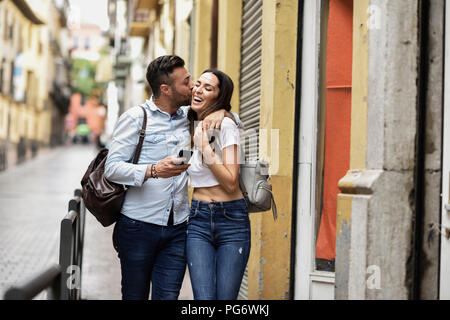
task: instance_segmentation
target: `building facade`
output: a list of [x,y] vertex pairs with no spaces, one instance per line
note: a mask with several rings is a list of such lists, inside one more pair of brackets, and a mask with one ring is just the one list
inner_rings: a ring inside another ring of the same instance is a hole
[[[67,64],[63,61],[66,57],[62,50],[60,32],[64,24],[64,12],[50,0],[43,1],[39,4],[42,9],[39,13],[31,7],[27,1],[11,0],[2,0],[0,4],[0,34],[1,38],[0,57],[0,170],[5,169],[9,166],[19,163],[36,154],[41,147],[48,146],[52,143],[60,143],[64,132],[61,120],[64,112],[69,94],[68,79],[63,76],[64,72],[67,68]],[[55,79],[55,73],[63,72],[59,79]]]
[[[448,73],[443,63],[450,32],[443,32],[450,23],[449,8],[444,0],[415,1],[351,0],[137,0],[128,2],[127,13],[128,35],[121,43],[127,46],[132,36],[143,38],[141,68],[145,68],[151,60],[162,54],[177,54],[184,58],[194,80],[206,69],[214,66],[229,74],[236,85],[232,105],[246,126],[245,142],[249,158],[266,158],[271,164],[271,182],[280,217],[275,222],[270,213],[251,213],[252,239],[251,255],[240,291],[240,299],[450,299],[450,239],[449,202],[450,124],[447,91]],[[144,96],[150,95],[147,86]]]

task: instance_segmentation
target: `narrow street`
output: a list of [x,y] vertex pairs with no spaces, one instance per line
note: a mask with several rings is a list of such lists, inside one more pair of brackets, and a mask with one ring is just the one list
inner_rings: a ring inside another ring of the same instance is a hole
[[[84,173],[100,146],[121,137],[125,146],[130,144],[132,128],[141,128],[141,113],[134,119],[133,108],[146,103],[149,108],[143,155],[158,161],[168,154],[166,145],[180,142],[184,114],[174,111],[181,105],[192,105],[187,118],[208,121],[204,116],[227,111],[237,114],[244,130],[220,130],[220,147],[240,145],[248,174],[228,165],[223,152],[212,152],[217,165],[192,170],[204,192],[215,196],[203,200],[237,200],[248,191],[247,208],[240,208],[239,213],[250,211],[251,248],[244,275],[229,285],[240,283],[238,300],[450,300],[450,62],[450,1],[369,0],[0,0],[0,301],[8,288],[39,274],[59,262],[61,222]],[[113,225],[105,229],[90,212],[86,213],[81,287],[75,298],[89,300],[121,299],[121,262],[112,244]],[[188,270],[178,299],[194,299]],[[139,188],[140,202],[150,204],[149,211],[162,203]],[[160,180],[144,189],[172,191]],[[121,132],[114,131],[122,114],[130,119]],[[79,285],[79,268],[74,268],[73,284]],[[237,228],[239,219],[228,216],[231,225]],[[48,299],[44,292],[34,299]],[[68,261],[61,270],[78,262]],[[228,197],[234,189],[236,197]]]
[[[0,173],[0,298],[10,286],[32,277],[50,265],[58,262],[59,248],[60,222],[67,212],[67,205],[75,189],[80,188],[80,180],[90,161],[95,156],[96,150],[93,146],[74,145],[49,150],[41,153],[34,159]],[[82,275],[82,299],[95,300],[116,300],[121,298],[120,287],[120,265],[118,257],[111,244],[112,226],[107,228],[102,227],[89,212],[87,212],[85,240]],[[187,274],[179,299],[192,299],[192,293]],[[46,299],[46,294],[37,295],[36,299]]]

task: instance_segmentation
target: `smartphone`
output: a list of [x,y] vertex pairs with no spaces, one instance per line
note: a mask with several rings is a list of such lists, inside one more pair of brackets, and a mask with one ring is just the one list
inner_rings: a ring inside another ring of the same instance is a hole
[[193,153],[193,151],[189,150],[180,150],[179,154],[178,155],[179,158],[185,158],[186,160],[179,163],[177,163],[177,165],[181,165],[188,164],[189,161]]

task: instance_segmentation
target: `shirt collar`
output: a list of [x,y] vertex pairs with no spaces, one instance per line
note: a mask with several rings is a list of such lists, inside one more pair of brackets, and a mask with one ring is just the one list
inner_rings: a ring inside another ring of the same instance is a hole
[[146,104],[152,112],[153,111],[158,111],[164,114],[171,116],[171,119],[175,119],[181,116],[185,116],[184,115],[183,107],[181,107],[177,110],[175,114],[171,115],[170,115],[166,112],[165,112],[158,108],[154,102],[153,98],[153,94],[150,98],[151,99],[146,100]]

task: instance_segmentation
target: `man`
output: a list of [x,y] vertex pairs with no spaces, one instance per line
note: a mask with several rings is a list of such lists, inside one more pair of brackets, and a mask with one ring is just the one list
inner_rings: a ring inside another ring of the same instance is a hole
[[[147,113],[147,124],[146,133],[139,161],[136,165],[131,163],[138,141],[144,115],[140,107],[131,108],[120,117],[116,125],[105,168],[105,176],[111,181],[129,186],[119,219],[114,227],[113,244],[120,258],[122,277],[122,299],[148,299],[151,281],[153,300],[177,300],[186,269],[185,245],[186,235],[186,222],[189,212],[186,169],[190,166],[186,164],[177,164],[183,159],[175,157],[180,150],[190,146],[189,124],[187,118],[187,113],[191,100],[191,93],[194,85],[182,59],[176,56],[162,56],[149,63],[146,76],[154,95],[143,105]],[[208,129],[219,128],[225,114],[222,109],[205,120],[203,125]]]

